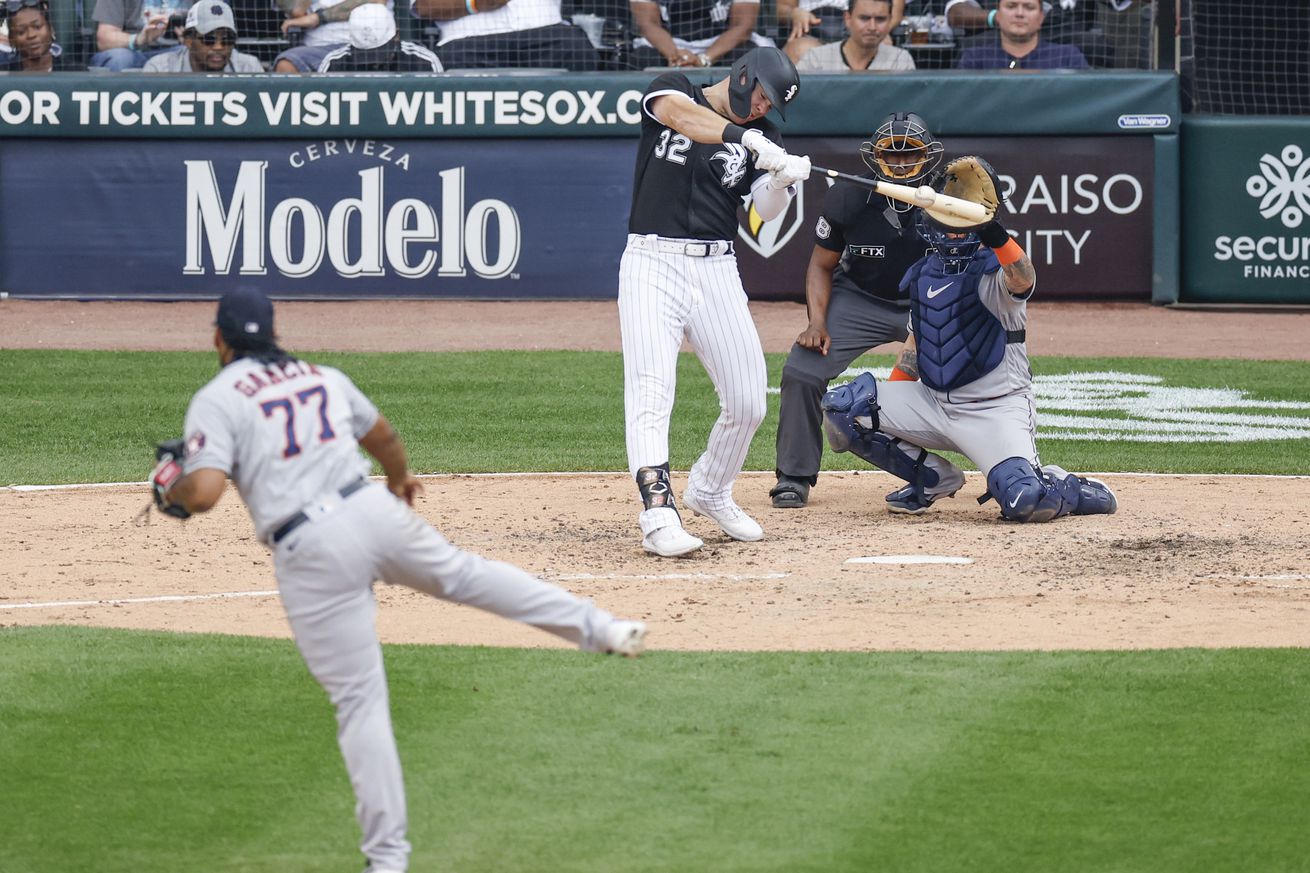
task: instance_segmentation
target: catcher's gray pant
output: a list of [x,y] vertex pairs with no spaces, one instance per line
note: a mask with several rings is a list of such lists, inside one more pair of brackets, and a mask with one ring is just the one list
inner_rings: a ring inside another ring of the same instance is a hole
[[632,234],[621,259],[618,297],[624,366],[626,442],[630,472],[669,462],[668,434],[675,393],[678,353],[684,338],[689,342],[713,382],[720,401],[720,414],[711,431],[705,451],[693,465],[687,484],[712,507],[730,500],[733,483],[744,462],[751,440],[766,414],[767,375],[764,355],[733,254],[696,257],[669,250],[681,246],[680,242]]
[[405,871],[411,847],[406,838],[407,817],[402,773],[393,733],[381,648],[375,632],[376,605],[372,586],[375,580],[404,585],[448,601],[466,604],[539,627],[592,651],[605,646],[603,634],[614,617],[590,603],[507,563],[488,560],[455,547],[381,484],[373,483],[346,499],[305,510],[311,519],[274,546],[274,561],[281,599],[302,657],[336,708],[339,744],[357,800],[356,812],[363,834],[361,849],[375,868]]
[[908,336],[909,305],[898,305],[834,287],[830,300],[827,323],[831,346],[826,356],[815,350],[793,345],[783,369],[780,392],[780,411],[776,443],[776,472],[778,476],[815,484],[820,467],[823,447],[821,398],[831,380],[845,371],[853,360],[872,348],[890,342],[903,342]]
[[[1036,445],[1036,409],[1033,394],[1026,392],[975,402],[947,403],[920,382],[899,381],[878,383],[877,395],[879,421],[878,430],[901,440],[898,446],[911,460],[918,460],[920,449],[948,450],[965,455],[985,474],[1001,461],[1015,457],[1026,459],[1036,468],[1040,466]],[[925,490],[929,497],[938,497],[954,493],[965,481],[960,467],[942,456],[929,452],[923,463],[939,475],[938,485]]]

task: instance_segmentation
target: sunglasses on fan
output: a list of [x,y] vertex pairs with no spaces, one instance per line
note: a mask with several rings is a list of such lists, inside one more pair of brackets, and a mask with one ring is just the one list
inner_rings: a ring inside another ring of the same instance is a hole
[[228,30],[220,30],[196,36],[204,45],[212,47],[217,45],[234,46],[236,41],[236,34]]

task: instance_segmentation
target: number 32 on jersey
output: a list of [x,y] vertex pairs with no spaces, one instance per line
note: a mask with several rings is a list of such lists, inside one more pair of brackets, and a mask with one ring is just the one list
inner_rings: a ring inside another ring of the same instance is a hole
[[686,152],[690,149],[692,142],[688,137],[680,133],[675,133],[671,130],[666,128],[661,133],[659,138],[654,147],[654,153],[657,158],[664,159],[676,164],[682,165],[686,163]]

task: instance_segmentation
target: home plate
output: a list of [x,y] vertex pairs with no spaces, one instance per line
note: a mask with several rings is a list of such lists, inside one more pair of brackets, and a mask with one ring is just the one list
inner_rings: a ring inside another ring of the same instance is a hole
[[974,561],[969,557],[955,556],[916,555],[881,555],[848,558],[844,563],[851,564],[970,564]]

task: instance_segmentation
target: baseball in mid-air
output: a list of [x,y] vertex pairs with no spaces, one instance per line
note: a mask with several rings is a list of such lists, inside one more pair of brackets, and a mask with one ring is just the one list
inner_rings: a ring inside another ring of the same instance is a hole
[[917,188],[915,192],[915,201],[921,205],[930,205],[934,203],[936,199],[936,191],[930,186],[925,185]]

